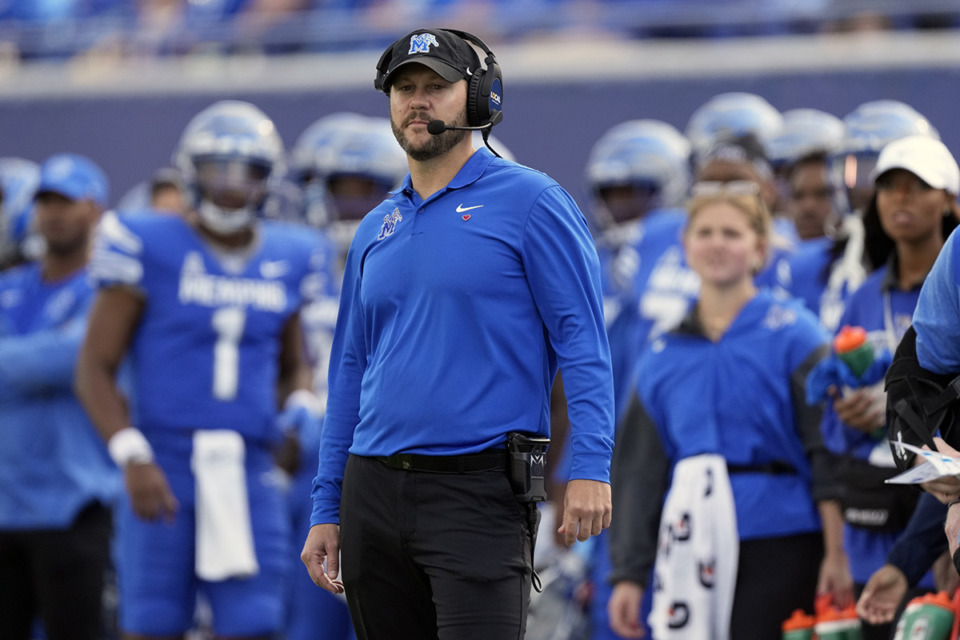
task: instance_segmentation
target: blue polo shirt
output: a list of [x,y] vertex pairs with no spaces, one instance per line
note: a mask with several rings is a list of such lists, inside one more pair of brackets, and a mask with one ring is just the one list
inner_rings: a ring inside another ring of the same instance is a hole
[[313,524],[338,522],[341,481],[348,452],[368,457],[402,452],[441,455],[465,454],[503,445],[510,430],[548,435],[550,391],[558,368],[562,369],[571,426],[572,478],[608,481],[613,437],[613,405],[610,357],[603,319],[598,257],[585,220],[572,198],[550,177],[479,149],[448,185],[424,201],[413,189],[409,175],[403,186],[362,220],[348,254],[328,380],[329,393],[314,495]]

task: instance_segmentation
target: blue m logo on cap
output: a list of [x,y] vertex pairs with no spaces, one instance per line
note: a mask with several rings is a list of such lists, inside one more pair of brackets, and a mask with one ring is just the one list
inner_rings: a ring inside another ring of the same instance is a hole
[[434,35],[429,33],[413,35],[410,41],[410,48],[407,54],[424,53],[429,53],[429,48],[431,45],[439,47],[439,44]]

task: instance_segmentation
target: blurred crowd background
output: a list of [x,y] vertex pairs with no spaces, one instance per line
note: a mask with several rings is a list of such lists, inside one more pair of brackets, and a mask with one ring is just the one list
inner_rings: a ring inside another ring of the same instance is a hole
[[385,46],[401,32],[423,24],[456,23],[484,37],[511,42],[573,34],[602,34],[607,38],[638,39],[671,37],[706,38],[879,30],[957,29],[960,25],[960,3],[950,0],[687,0],[0,0],[0,39],[3,55],[17,60],[60,59],[93,55],[126,57],[183,56],[200,53],[260,52],[268,55],[301,52],[321,52]]
[[386,103],[372,87],[375,64],[385,45],[416,27],[434,26],[464,29],[483,38],[496,54],[505,75],[505,118],[496,133],[523,163],[548,172],[579,199],[586,155],[600,134],[620,120],[655,117],[682,129],[695,109],[713,95],[734,90],[760,94],[778,109],[816,108],[840,117],[867,100],[894,99],[910,104],[935,122],[947,146],[960,146],[960,127],[951,107],[960,100],[960,3],[955,0],[515,0],[0,0],[0,135],[4,154],[38,160],[67,149],[88,155],[107,170],[119,196],[170,161],[170,152],[188,118],[217,98],[251,100],[273,118],[285,142],[291,142],[313,119],[345,109],[371,116],[386,115]]

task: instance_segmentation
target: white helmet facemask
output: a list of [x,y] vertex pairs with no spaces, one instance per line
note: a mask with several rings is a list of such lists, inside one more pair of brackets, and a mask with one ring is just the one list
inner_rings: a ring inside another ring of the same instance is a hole
[[215,232],[223,234],[235,233],[253,224],[268,193],[269,168],[242,158],[224,159],[213,158],[201,159],[195,162],[196,178],[196,210],[204,225]]

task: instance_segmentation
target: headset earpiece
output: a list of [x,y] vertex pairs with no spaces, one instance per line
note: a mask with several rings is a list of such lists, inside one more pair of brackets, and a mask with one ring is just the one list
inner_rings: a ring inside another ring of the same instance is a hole
[[496,125],[502,118],[502,79],[499,66],[493,54],[489,52],[484,61],[486,68],[476,70],[471,77],[468,88],[467,103],[467,117],[469,126],[482,126],[487,124]]
[[390,60],[392,59],[392,52],[393,46],[386,48],[376,66],[377,75],[374,80],[375,89],[380,92],[383,92],[383,81],[389,67]]
[[468,85],[467,104],[466,113],[469,126],[497,125],[502,118],[502,100],[503,94],[501,70],[494,54],[486,44],[478,37],[466,32],[452,29],[443,29],[484,50],[486,57],[484,61],[485,69],[474,70]]
[[483,116],[480,105],[483,76],[486,75],[485,71],[479,69],[474,72],[469,81],[467,92],[466,111],[468,126],[481,126],[483,123]]

